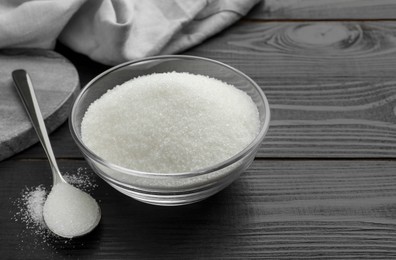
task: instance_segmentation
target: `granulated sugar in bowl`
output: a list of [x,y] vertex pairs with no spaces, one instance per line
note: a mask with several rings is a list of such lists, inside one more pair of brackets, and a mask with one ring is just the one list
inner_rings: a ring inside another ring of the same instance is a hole
[[140,201],[158,205],[184,205],[205,199],[229,185],[250,165],[269,127],[270,113],[268,102],[263,92],[257,84],[243,73],[227,65],[216,61],[198,57],[173,55],[155,57],[122,64],[103,73],[88,83],[77,98],[73,106],[70,118],[70,128],[74,139],[95,172],[112,186],[121,192]]

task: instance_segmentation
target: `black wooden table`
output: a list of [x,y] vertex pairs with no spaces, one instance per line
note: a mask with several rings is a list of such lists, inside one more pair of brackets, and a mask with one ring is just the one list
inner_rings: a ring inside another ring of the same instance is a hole
[[[237,68],[249,75],[261,86],[269,99],[272,115],[271,126],[254,163],[237,181],[220,193],[204,201],[192,205],[179,207],[160,207],[143,204],[121,194],[93,175],[98,187],[92,191],[102,209],[102,220],[98,228],[90,235],[69,241],[57,240],[43,241],[21,223],[13,220],[16,208],[13,202],[24,188],[42,184],[50,188],[49,167],[42,149],[38,144],[0,163],[0,259],[266,259],[303,259],[320,258],[359,259],[396,259],[396,2],[392,0],[352,0],[346,1],[320,0],[269,0],[257,6],[248,16],[226,30],[185,53],[219,60]],[[66,123],[50,136],[62,172],[72,172],[80,167],[91,171],[73,142]],[[69,59],[77,67],[82,85],[107,68],[59,45],[56,50]]]

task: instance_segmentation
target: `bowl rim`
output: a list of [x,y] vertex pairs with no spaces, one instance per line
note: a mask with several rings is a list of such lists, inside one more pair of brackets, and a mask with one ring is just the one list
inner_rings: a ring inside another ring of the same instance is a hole
[[[168,178],[175,177],[194,177],[214,172],[229,166],[238,161],[246,155],[254,150],[256,146],[260,145],[266,134],[269,128],[270,118],[271,114],[268,100],[261,88],[248,76],[246,74],[231,66],[219,61],[203,57],[188,55],[159,55],[125,62],[110,68],[101,73],[88,82],[82,89],[74,101],[69,116],[69,127],[72,137],[79,148],[85,156],[104,166],[128,175],[143,177]],[[77,134],[77,127],[73,119],[76,112],[76,108],[82,97],[96,81],[119,69],[133,64],[155,60],[164,60],[166,59],[179,59],[200,60],[216,64],[224,67],[240,75],[248,81],[249,81],[259,94],[260,97],[263,102],[266,113],[262,126],[256,137],[243,149],[235,155],[224,161],[211,166],[188,172],[173,172],[169,173],[153,172],[147,172],[135,170],[120,166],[112,163],[104,159],[97,155],[86,146]]]

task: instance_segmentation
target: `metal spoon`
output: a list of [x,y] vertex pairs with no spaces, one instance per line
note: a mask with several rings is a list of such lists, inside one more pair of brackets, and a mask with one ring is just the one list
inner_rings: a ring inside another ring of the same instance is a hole
[[[38,104],[36,96],[34,91],[32,82],[28,74],[25,70],[16,70],[12,72],[12,75],[17,91],[21,98],[35,130],[46,154],[47,155],[52,172],[53,180],[53,187],[57,184],[63,183],[67,183],[60,173],[49,139],[45,124]],[[95,228],[99,222],[101,217],[100,209],[97,217],[93,225],[84,230],[80,231],[82,232],[74,236],[81,236],[87,234]],[[49,229],[55,233],[53,230]]]

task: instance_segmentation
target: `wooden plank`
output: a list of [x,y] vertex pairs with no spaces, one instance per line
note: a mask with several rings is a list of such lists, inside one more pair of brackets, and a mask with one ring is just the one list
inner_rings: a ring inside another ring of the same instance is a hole
[[[326,23],[310,22],[301,23],[287,22],[278,23],[240,23],[193,49],[185,53],[219,60],[236,67],[250,76],[263,88],[269,100],[272,114],[271,126],[258,155],[259,157],[348,158],[395,158],[396,151],[396,24],[391,22],[330,22]],[[53,142],[57,156],[64,158],[73,158],[81,156],[68,133],[67,126],[63,126],[65,135],[54,134],[55,138]],[[75,54],[75,64],[78,70],[91,77],[105,68],[87,59],[83,62],[78,62],[79,56]],[[44,157],[40,147],[36,147],[23,156]]]
[[271,20],[373,20],[396,19],[396,2],[392,0],[311,0],[264,0],[249,13],[248,18],[252,19]]
[[396,157],[396,151],[396,26],[393,22],[348,22],[344,23],[332,22],[306,22],[302,23],[286,22],[274,23],[240,23],[202,45],[187,52],[187,54],[207,57],[224,62],[241,70],[254,79],[262,88],[268,97],[272,113],[270,130],[259,152],[259,157]]
[[[326,160],[256,160],[246,172],[226,190],[200,203],[182,207],[161,207],[142,204],[119,193],[98,178],[94,179],[99,186],[92,194],[101,204],[103,217],[98,229],[89,236],[70,241],[48,239],[42,241],[40,236],[26,230],[22,223],[11,220],[17,209],[13,203],[25,186],[32,187],[42,184],[49,188],[50,182],[50,170],[45,161],[18,161],[8,160],[0,163],[0,221],[2,229],[0,239],[3,259],[25,259],[29,255],[42,259],[69,257],[75,259],[118,259],[123,258],[146,259],[244,259],[252,258],[291,259],[325,258],[350,259],[396,258],[396,161]],[[60,161],[61,170],[71,173],[79,167],[88,167],[83,160]]]

